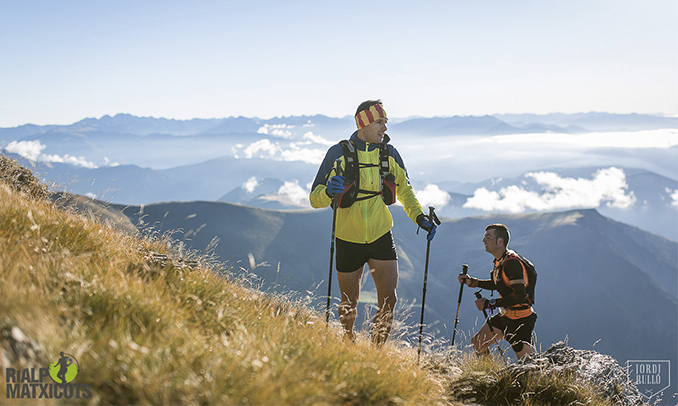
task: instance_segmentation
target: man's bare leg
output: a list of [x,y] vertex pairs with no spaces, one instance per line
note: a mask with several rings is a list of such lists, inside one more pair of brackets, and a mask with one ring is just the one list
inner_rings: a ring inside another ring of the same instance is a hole
[[369,259],[368,265],[376,287],[378,300],[378,309],[372,323],[371,332],[371,338],[372,342],[378,345],[382,345],[386,340],[391,332],[394,316],[394,312],[397,299],[396,290],[398,282],[398,265],[397,260],[381,260]]
[[490,331],[490,325],[486,322],[480,330],[475,334],[471,340],[476,353],[481,354],[485,354],[489,353],[489,349],[490,345],[494,344],[498,344],[503,338],[503,333],[500,329],[496,328],[492,328]]
[[337,278],[341,293],[341,301],[339,307],[339,318],[345,332],[346,338],[353,340],[355,337],[353,330],[357,315],[357,307],[360,295],[361,281],[364,267],[362,267],[351,273],[343,272],[337,272]]

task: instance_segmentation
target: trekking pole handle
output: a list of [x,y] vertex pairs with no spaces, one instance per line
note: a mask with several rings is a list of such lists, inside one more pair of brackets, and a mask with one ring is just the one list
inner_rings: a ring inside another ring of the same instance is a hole
[[[482,298],[481,291],[477,291],[476,290],[475,295],[477,299],[481,299]],[[486,308],[482,309],[484,315],[486,319],[488,319],[488,315],[486,309],[484,309]]]
[[435,221],[435,224],[440,225],[441,223],[440,219],[438,217],[434,212],[435,208],[431,206],[429,206],[429,219],[433,224]]
[[[468,266],[467,264],[463,264],[462,267],[463,270],[462,271],[463,275],[467,275],[468,273]],[[464,283],[462,283],[460,289],[458,303],[461,303],[463,290]]]

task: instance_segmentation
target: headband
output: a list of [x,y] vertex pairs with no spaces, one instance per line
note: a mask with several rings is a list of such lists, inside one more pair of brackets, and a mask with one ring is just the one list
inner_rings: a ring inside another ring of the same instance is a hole
[[357,126],[359,130],[367,126],[373,122],[380,118],[387,118],[386,112],[383,108],[382,104],[374,104],[367,109],[360,111],[355,117]]

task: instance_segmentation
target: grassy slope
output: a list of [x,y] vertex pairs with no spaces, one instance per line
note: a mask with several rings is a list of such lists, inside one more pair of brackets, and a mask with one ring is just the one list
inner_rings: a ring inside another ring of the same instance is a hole
[[[495,403],[501,401],[505,387],[494,386],[483,376],[492,376],[502,364],[478,362],[475,357],[463,356],[452,360],[443,353],[421,358],[426,368],[418,367],[416,350],[390,343],[378,349],[362,338],[352,345],[342,340],[338,325],[325,326],[322,315],[285,297],[268,295],[248,286],[245,279],[233,279],[228,271],[202,257],[191,263],[181,259],[167,239],[141,239],[100,223],[89,216],[76,215],[34,195],[45,196],[39,184],[20,191],[5,179],[0,187],[0,328],[17,326],[43,349],[36,360],[8,365],[7,357],[0,357],[0,379],[4,380],[5,368],[47,367],[61,350],[75,355],[82,368],[75,382],[91,384],[95,403],[114,404],[419,404],[450,404],[447,393],[468,393],[468,385],[477,389],[470,396]],[[591,394],[566,381],[565,398],[558,394],[531,403],[567,403],[577,399],[593,405]],[[5,399],[5,386],[0,384],[0,399]],[[0,339],[0,353],[7,351],[6,345]],[[564,386],[556,379],[548,387]],[[455,365],[466,371],[459,378]],[[521,392],[537,390],[528,385]]]

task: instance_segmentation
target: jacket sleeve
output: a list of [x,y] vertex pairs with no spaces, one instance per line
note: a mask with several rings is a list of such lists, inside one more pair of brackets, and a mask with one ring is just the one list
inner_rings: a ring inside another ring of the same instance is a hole
[[396,194],[399,201],[403,204],[405,212],[412,221],[416,224],[416,219],[419,215],[424,213],[420,204],[414,193],[410,183],[409,178],[402,159],[397,150],[393,146],[389,145],[390,151],[390,157],[392,157],[394,164],[390,170],[396,178]]
[[313,208],[320,208],[327,207],[331,204],[332,200],[326,193],[326,184],[331,177],[335,175],[334,167],[334,163],[337,158],[342,158],[342,169],[343,167],[343,152],[342,148],[338,143],[329,149],[319,168],[312,185],[310,196],[310,203]]

